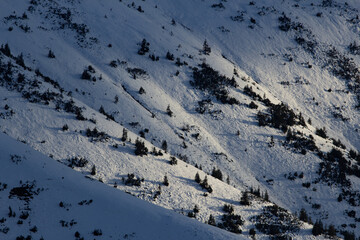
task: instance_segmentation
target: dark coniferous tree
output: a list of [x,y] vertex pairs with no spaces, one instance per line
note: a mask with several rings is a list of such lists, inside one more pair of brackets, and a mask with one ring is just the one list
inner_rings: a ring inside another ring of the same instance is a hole
[[246,206],[250,205],[250,203],[248,193],[247,191],[244,191],[241,198],[240,202],[241,204]]
[[169,186],[169,182],[167,177],[165,174],[164,178],[163,183],[165,186]]
[[9,57],[11,56],[11,53],[9,45],[6,43],[4,47],[3,44],[0,49],[3,54]]
[[173,116],[173,111],[170,109],[170,105],[168,105],[166,110],[167,114],[171,117]]
[[128,133],[127,129],[123,128],[123,131],[121,140],[124,142],[126,141],[128,137]]
[[212,171],[212,174],[211,175],[216,178],[222,181],[223,179],[222,173],[220,169],[216,169],[215,166]]
[[214,216],[212,215],[210,215],[209,218],[208,222],[207,222],[209,225],[216,226],[216,222]]
[[94,175],[92,176],[96,175],[96,168],[95,164],[94,164],[91,170],[91,175]]
[[162,144],[162,148],[166,153],[168,149],[167,141],[165,140],[163,140]]
[[300,211],[299,216],[299,218],[301,221],[308,222],[308,216],[305,209],[303,207]]
[[208,55],[211,53],[211,49],[206,40],[205,40],[203,44],[203,54]]
[[195,181],[200,184],[201,181],[198,171],[195,176]]
[[312,233],[315,236],[321,235],[324,231],[323,224],[321,221],[322,220],[317,220],[313,226]]
[[51,50],[49,50],[48,54],[48,58],[55,58],[55,55],[53,51]]
[[147,155],[148,151],[148,148],[145,147],[145,143],[141,141],[138,139],[136,139],[135,146],[135,154],[141,156]]

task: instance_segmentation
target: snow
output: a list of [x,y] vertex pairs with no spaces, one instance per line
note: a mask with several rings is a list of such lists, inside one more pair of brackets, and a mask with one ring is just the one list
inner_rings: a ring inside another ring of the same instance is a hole
[[[126,191],[142,199],[186,215],[197,204],[201,210],[196,219],[205,223],[211,214],[220,222],[224,203],[232,203],[246,222],[242,228],[246,237],[254,225],[249,219],[260,212],[266,203],[257,203],[250,207],[238,206],[242,191],[254,187],[269,192],[270,200],[294,213],[304,207],[314,220],[321,218],[326,225],[335,224],[339,230],[348,230],[360,235],[358,223],[345,214],[345,210],[358,210],[344,201],[340,203],[336,200],[342,189],[322,183],[312,183],[318,178],[317,171],[321,161],[314,153],[298,154],[284,147],[285,135],[282,131],[268,127],[259,127],[256,118],[258,110],[266,111],[266,107],[258,101],[259,109],[250,109],[247,105],[253,100],[242,91],[246,85],[252,86],[255,92],[276,104],[283,102],[313,122],[305,128],[294,127],[306,135],[311,134],[322,151],[327,152],[333,147],[330,140],[325,140],[315,135],[316,128],[326,127],[329,136],[344,143],[348,149],[360,150],[359,112],[353,108],[357,104],[354,94],[341,91],[347,89],[345,81],[336,77],[324,67],[324,62],[305,51],[294,41],[295,33],[279,31],[278,17],[283,12],[293,20],[300,22],[313,33],[323,48],[333,45],[342,53],[347,54],[347,45],[357,39],[359,31],[346,21],[357,14],[359,6],[356,1],[347,1],[354,9],[346,12],[336,7],[320,7],[321,1],[314,1],[314,7],[309,2],[287,1],[256,1],[255,6],[245,2],[231,1],[223,2],[225,9],[211,8],[212,3],[198,0],[182,1],[156,0],[134,1],[136,8],[131,6],[131,1],[59,1],[40,1],[33,12],[27,12],[29,20],[15,20],[20,24],[29,24],[31,33],[25,33],[12,21],[0,21],[0,43],[9,43],[12,53],[16,56],[23,52],[26,65],[57,81],[72,97],[64,95],[67,100],[73,99],[76,105],[85,107],[84,117],[96,120],[96,124],[89,121],[77,121],[72,114],[55,110],[54,104],[46,105],[29,103],[17,93],[0,87],[1,105],[9,105],[16,113],[8,119],[0,119],[0,129],[14,139],[24,140],[32,148],[53,159],[66,164],[67,159],[76,156],[85,157],[90,163],[84,168],[74,168],[84,175],[112,186],[116,183],[119,191],[111,190],[103,184],[81,178],[84,183],[100,202],[112,201],[113,195],[123,196],[122,191]],[[229,90],[231,95],[240,100],[240,105],[225,105],[215,100],[213,109],[223,111],[218,121],[208,114],[201,115],[195,111],[198,102],[210,96],[191,86],[192,68],[204,62],[231,79],[235,68],[240,75],[235,77],[239,87]],[[67,28],[61,30],[58,18],[52,16],[49,6],[68,8],[72,13],[72,22],[87,24],[89,30],[83,43],[75,31]],[[149,129],[144,141],[150,152],[153,147],[160,148],[163,140],[167,140],[169,152],[161,156],[135,156],[133,143],[145,129]],[[230,185],[208,176],[209,181],[214,190],[208,197],[202,196],[205,192],[193,179],[198,171],[202,179],[214,168],[220,168],[225,178],[230,176]],[[2,0],[0,15],[1,20],[14,12],[20,17],[30,4],[26,1]],[[111,136],[108,142],[90,142],[84,131],[95,127]],[[205,238],[212,234],[224,234],[212,239],[223,239],[226,234],[222,230],[197,224],[198,238]],[[146,56],[138,56],[139,43],[145,38],[150,44],[150,53],[160,57],[159,61],[152,61]],[[162,216],[155,224],[150,217],[143,221],[150,226],[134,236],[140,239],[150,233],[151,226],[160,228],[164,221]],[[127,186],[122,181],[130,172],[145,180],[141,187]],[[89,65],[94,66],[96,82],[80,80],[81,73]],[[167,50],[189,64],[179,67],[165,58]],[[70,179],[61,186],[67,196],[81,190],[71,188],[77,180]],[[146,76],[133,79],[126,68],[141,68],[147,72]],[[179,161],[174,167],[169,164],[170,155],[187,155],[187,162]],[[195,222],[170,213],[174,222],[180,221],[189,228]],[[205,38],[212,49],[210,56],[199,54]],[[290,181],[283,175],[296,172],[304,172],[304,178]],[[305,225],[297,238],[312,238],[309,225]],[[101,105],[107,113],[113,114],[116,122],[107,120],[98,111]],[[349,121],[342,121],[333,117],[336,106]],[[131,142],[121,142],[123,128],[128,129]],[[116,216],[113,221],[120,221],[131,229],[137,228],[135,222],[127,223]],[[146,203],[139,203],[147,212],[158,211],[169,212],[155,209]],[[92,216],[99,214],[101,207],[94,202]],[[116,233],[115,226],[107,228],[102,224],[103,232]],[[244,16],[244,22],[230,20],[242,12]],[[359,187],[359,178],[351,177],[355,190]],[[49,59],[46,55],[51,48],[57,58]],[[168,104],[174,113],[172,118],[165,113]],[[166,188],[162,183],[165,174],[171,184]],[[97,170],[96,176],[89,176],[93,163]],[[294,60],[288,63],[283,54],[290,54]],[[119,66],[115,69],[108,64],[115,59]],[[86,212],[79,212],[79,216],[85,220],[89,218]],[[165,234],[165,230],[159,230],[159,235],[151,236],[151,240]],[[303,182],[312,182],[310,189],[302,187]],[[51,85],[43,83],[42,90],[53,89]],[[355,224],[356,228],[339,226],[344,223]],[[186,240],[195,230],[184,231]],[[34,73],[25,71],[27,78],[35,78]],[[275,146],[269,147],[270,137],[275,139]],[[311,208],[314,203],[321,204],[320,210]],[[95,225],[104,221],[90,217]],[[61,131],[64,124],[69,125],[69,131]],[[196,140],[192,135],[200,133],[201,140]],[[351,56],[358,65],[360,56]],[[60,165],[62,171],[76,173]],[[161,195],[153,198],[161,185]],[[88,225],[80,227],[91,234]],[[116,204],[111,204],[120,211],[126,211]],[[145,94],[138,93],[141,86],[146,90]],[[191,126],[188,132],[181,130],[187,125]],[[174,227],[174,236],[182,229]],[[135,10],[140,4],[144,13]],[[74,206],[77,198],[69,197]],[[323,13],[321,18],[315,16],[318,11]],[[39,216],[37,221],[43,221],[46,216]],[[256,25],[250,22],[251,16],[256,20]],[[309,84],[297,83],[297,78]],[[113,103],[116,95],[119,99],[119,103]],[[14,26],[12,32],[8,31],[8,26]],[[282,85],[282,81],[288,81],[290,85]],[[194,167],[195,163],[205,171]],[[45,196],[41,204],[47,204]],[[306,68],[308,61],[312,68]],[[132,233],[126,230],[122,235]],[[304,200],[305,195],[312,201]],[[261,10],[265,15],[258,15]],[[90,37],[97,38],[97,43]]]

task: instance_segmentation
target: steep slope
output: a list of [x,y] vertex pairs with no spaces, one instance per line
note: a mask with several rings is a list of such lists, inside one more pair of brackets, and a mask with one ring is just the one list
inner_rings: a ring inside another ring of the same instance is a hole
[[1,239],[12,239],[31,236],[31,239],[86,239],[90,238],[101,239],[220,239],[226,238],[239,240],[239,236],[222,231],[210,226],[205,225],[137,199],[122,192],[84,178],[79,174],[43,155],[33,150],[21,142],[15,141],[1,132],[0,137],[1,160],[2,164],[0,179],[1,183],[0,199],[2,203],[1,216]]
[[[313,219],[336,225],[339,231],[358,231],[356,213],[359,203],[357,153],[359,147],[359,114],[356,109],[359,79],[358,55],[349,55],[348,45],[358,38],[356,2],[338,3],[331,1],[300,2],[296,1],[262,1],[252,2],[222,1],[217,4],[200,1],[118,1],[94,1],[76,1],[5,1],[1,11],[2,27],[1,41],[10,45],[14,65],[21,63],[17,56],[21,53],[27,67],[41,70],[36,75],[17,66],[11,79],[16,80],[18,72],[24,73],[25,79],[30,81],[24,88],[37,88],[33,81],[46,82],[48,76],[60,85],[42,83],[39,92],[54,91],[60,95],[48,100],[32,90],[27,94],[15,84],[2,90],[4,102],[16,113],[1,121],[1,128],[11,136],[25,141],[34,148],[66,164],[75,156],[83,157],[96,166],[96,178],[145,199],[186,214],[197,204],[202,209],[196,217],[205,223],[212,213],[221,223],[223,200],[238,201],[242,192],[209,177],[213,192],[205,198],[199,194],[203,190],[192,180],[198,170],[190,165],[195,165],[209,173],[215,168],[220,168],[224,182],[228,174],[230,184],[243,191],[252,188],[268,192],[272,201],[295,213],[304,208]],[[133,142],[139,135],[147,139],[146,145],[148,149],[166,147],[169,154],[159,156],[135,157]],[[259,203],[248,215],[241,206],[236,208],[246,220],[244,230],[248,231],[255,223],[251,218],[265,203]],[[131,173],[146,180],[139,189],[124,184]],[[168,165],[170,154],[186,161],[177,166]],[[95,127],[109,136],[99,139],[87,130]],[[157,193],[165,175],[170,178],[170,187],[162,187],[160,197]],[[322,126],[333,140],[315,135]],[[121,140],[124,126],[130,132],[124,147]],[[284,125],[277,125],[277,119],[292,116]],[[73,105],[85,108],[81,111],[66,104],[71,99],[75,100]],[[89,175],[91,168],[89,164],[79,170]],[[344,147],[355,150],[352,161]],[[48,104],[49,106],[27,104],[28,100]],[[83,116],[91,121],[76,121],[73,112],[79,120]],[[205,39],[212,51],[208,51],[203,47]],[[98,111],[102,113],[115,121],[107,121]],[[55,58],[48,58],[49,49],[54,53]],[[2,55],[4,66],[10,59]],[[290,107],[277,108],[281,102]],[[61,130],[66,123],[70,131]],[[20,94],[7,91],[15,88]],[[345,201],[338,202],[339,194]]]

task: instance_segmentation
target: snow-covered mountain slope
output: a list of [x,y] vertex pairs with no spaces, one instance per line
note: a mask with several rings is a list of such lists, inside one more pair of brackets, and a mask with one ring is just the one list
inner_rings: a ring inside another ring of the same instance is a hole
[[[339,236],[352,237],[345,232],[354,232],[359,235],[357,214],[360,199],[359,182],[359,89],[360,80],[359,63],[359,7],[357,1],[270,1],[242,2],[231,0],[216,3],[204,1],[105,1],[18,1],[3,0],[0,12],[1,72],[1,95],[4,108],[1,113],[0,128],[11,137],[25,142],[35,149],[91,177],[164,207],[208,223],[211,214],[220,227],[231,229],[225,225],[224,204],[232,204],[244,222],[235,226],[247,236],[254,227],[261,238],[278,233],[262,227],[259,215],[269,210],[269,202],[257,199],[249,206],[240,205],[239,201],[244,192],[259,188],[264,197],[266,191],[271,201],[295,214],[304,209],[314,222],[320,220],[328,226],[334,225]],[[301,223],[300,231],[285,229],[298,238],[312,238],[309,224]],[[223,182],[210,176],[206,176],[211,187],[201,186],[193,180],[197,171],[203,180],[206,173],[222,178]],[[152,154],[141,151],[143,142]],[[195,205],[201,210],[194,215]],[[91,175],[93,165],[97,174]],[[139,151],[134,155],[135,144]],[[168,186],[163,183],[166,175]]]
[[208,226],[140,200],[115,189],[90,180],[21,143],[2,133],[0,137],[1,160],[2,164],[1,170],[1,190],[0,194],[1,204],[1,239],[18,239],[22,236],[27,240],[29,235],[34,239],[148,239],[239,239],[239,236]]

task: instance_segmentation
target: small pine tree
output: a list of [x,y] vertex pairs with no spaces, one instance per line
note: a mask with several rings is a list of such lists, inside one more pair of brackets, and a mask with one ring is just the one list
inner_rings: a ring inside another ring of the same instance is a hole
[[48,54],[48,58],[55,58],[55,55],[53,51],[51,50],[49,50]]
[[23,54],[21,53],[16,59],[16,63],[21,66],[24,67],[25,67],[24,59],[23,58]]
[[167,141],[165,140],[163,140],[162,144],[162,148],[166,153],[168,149]]
[[203,44],[203,52],[205,55],[209,55],[211,53],[211,49],[206,40],[205,40]]
[[119,98],[117,94],[114,98],[114,102],[116,105],[119,101]]
[[212,174],[211,175],[216,178],[222,181],[223,179],[222,173],[220,169],[216,169],[215,166],[212,171]]
[[11,51],[9,46],[6,42],[5,46],[2,45],[0,49],[3,54],[9,57],[11,56]]
[[96,168],[95,164],[94,164],[91,170],[91,175],[94,175],[92,176],[96,175]]
[[171,117],[173,116],[173,113],[171,109],[170,110],[170,105],[168,105],[166,110],[167,114]]
[[146,92],[144,88],[142,87],[140,87],[139,92],[139,94],[145,94]]
[[267,191],[266,190],[264,197],[265,201],[269,201],[269,196]]
[[299,218],[301,221],[308,222],[308,216],[306,211],[303,207],[300,211],[299,216]]
[[149,149],[145,147],[145,143],[141,141],[138,139],[136,139],[135,144],[135,155],[137,155],[142,156],[147,155],[148,150]]
[[69,130],[69,128],[67,124],[65,124],[62,128],[63,131],[65,131]]
[[175,61],[173,60],[175,59],[173,54],[172,54],[168,51],[166,55],[166,58],[171,61]]
[[198,172],[197,172],[195,176],[195,181],[200,184],[201,180],[201,179]]
[[173,165],[177,165],[177,159],[173,156],[171,156],[170,159],[170,164]]
[[240,199],[240,204],[247,206],[250,205],[249,197],[248,196],[248,192],[246,191],[245,190],[242,194],[241,201]]
[[255,237],[256,233],[256,230],[253,228],[252,227],[249,231],[249,234],[253,237]]
[[82,74],[81,77],[81,79],[88,80],[92,79],[91,78],[91,76],[88,71],[88,70],[85,69]]
[[165,174],[164,178],[163,183],[165,186],[169,186],[169,182],[167,177]]
[[209,218],[208,222],[207,222],[209,225],[216,226],[216,222],[214,216],[212,215],[210,215]]
[[321,221],[322,220],[317,220],[313,226],[312,233],[315,236],[321,235],[324,231],[323,224]]
[[128,137],[128,133],[127,129],[123,128],[123,131],[121,140],[124,142],[126,141]]
[[199,205],[195,205],[193,211],[196,215],[197,212],[198,214],[200,210],[198,206]]
[[143,39],[141,43],[141,47],[138,51],[138,54],[141,55],[145,55],[145,53],[149,52],[149,49],[150,43],[147,42],[146,39]]
[[327,232],[328,235],[334,237],[332,236],[336,236],[336,231],[335,226],[331,224],[331,226],[330,224]]

